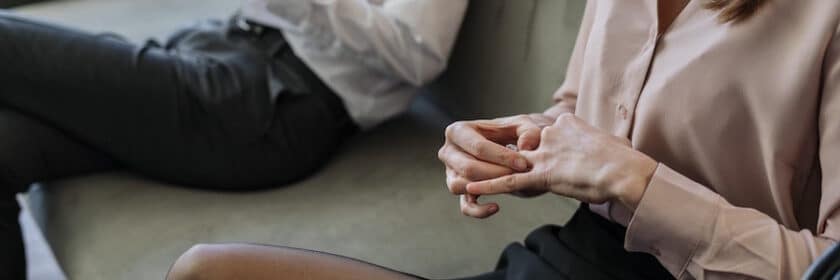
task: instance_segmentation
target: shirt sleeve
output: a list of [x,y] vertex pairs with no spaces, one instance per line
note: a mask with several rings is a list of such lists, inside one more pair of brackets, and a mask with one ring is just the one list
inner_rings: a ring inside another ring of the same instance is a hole
[[567,67],[565,80],[558,90],[554,93],[553,97],[555,104],[547,113],[553,115],[557,115],[568,112],[574,114],[580,84],[581,74],[586,48],[594,18],[596,7],[598,1],[587,1],[579,32],[577,36],[575,45]]
[[264,24],[279,27],[287,37],[294,37],[304,45],[307,51],[317,51],[321,57],[332,56],[339,58],[356,57],[360,63],[378,71],[385,75],[392,75],[413,85],[419,86],[437,77],[445,68],[468,4],[468,0],[389,0],[385,1],[351,0],[263,0],[264,10],[272,16],[260,18]]
[[840,170],[840,86],[840,37],[835,34],[835,40],[829,45],[823,65],[823,84],[818,126],[820,138],[819,157],[820,168],[830,172],[822,172],[820,179],[822,195],[819,207],[819,218],[816,232],[805,230],[797,231],[786,228],[770,217],[754,209],[733,206],[721,196],[664,165],[658,167],[628,227],[625,243],[626,249],[650,253],[657,257],[669,271],[680,279],[731,279],[735,278],[786,279],[799,279],[815,259],[821,255],[840,238],[840,175],[835,171]]

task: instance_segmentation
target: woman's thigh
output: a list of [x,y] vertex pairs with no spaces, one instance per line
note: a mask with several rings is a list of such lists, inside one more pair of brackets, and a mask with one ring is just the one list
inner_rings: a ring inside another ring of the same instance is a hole
[[179,258],[168,275],[168,280],[197,279],[232,279],[236,278],[257,280],[262,279],[308,279],[313,280],[326,279],[402,280],[419,279],[415,277],[356,260],[324,253],[284,247],[238,244],[227,244],[223,245],[196,245]]

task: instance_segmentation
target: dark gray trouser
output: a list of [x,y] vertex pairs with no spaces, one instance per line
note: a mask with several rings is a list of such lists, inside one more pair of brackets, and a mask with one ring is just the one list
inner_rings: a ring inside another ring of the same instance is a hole
[[[195,27],[179,33],[163,47],[153,43],[139,46],[108,36],[94,35],[24,19],[0,11],[0,273],[3,279],[23,279],[25,267],[14,194],[25,191],[30,183],[122,167],[152,178],[186,186],[220,190],[244,190],[281,185],[305,177],[323,164],[342,141],[356,130],[338,97],[325,86],[286,48],[275,43],[283,38],[276,32],[264,36],[248,33],[221,22]],[[269,81],[266,69],[293,69],[305,81],[307,92],[288,93]]]

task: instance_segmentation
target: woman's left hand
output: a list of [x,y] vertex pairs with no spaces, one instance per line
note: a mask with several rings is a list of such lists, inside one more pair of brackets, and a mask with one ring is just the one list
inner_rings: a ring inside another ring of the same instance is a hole
[[571,114],[559,116],[554,125],[542,129],[541,141],[537,150],[520,152],[533,164],[529,172],[518,173],[480,182],[474,182],[467,185],[467,192],[476,195],[506,194],[520,192],[552,192],[559,195],[573,198],[586,203],[599,204],[610,201],[622,203],[631,210],[635,210],[653,173],[657,166],[657,162],[641,152],[632,149],[628,140],[608,134],[593,127]]

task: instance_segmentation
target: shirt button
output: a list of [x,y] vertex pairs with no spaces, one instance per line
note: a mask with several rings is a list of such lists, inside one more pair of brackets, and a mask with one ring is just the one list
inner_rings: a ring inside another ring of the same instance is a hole
[[618,116],[622,119],[625,119],[625,121],[628,117],[628,111],[625,105],[619,105],[617,109]]

